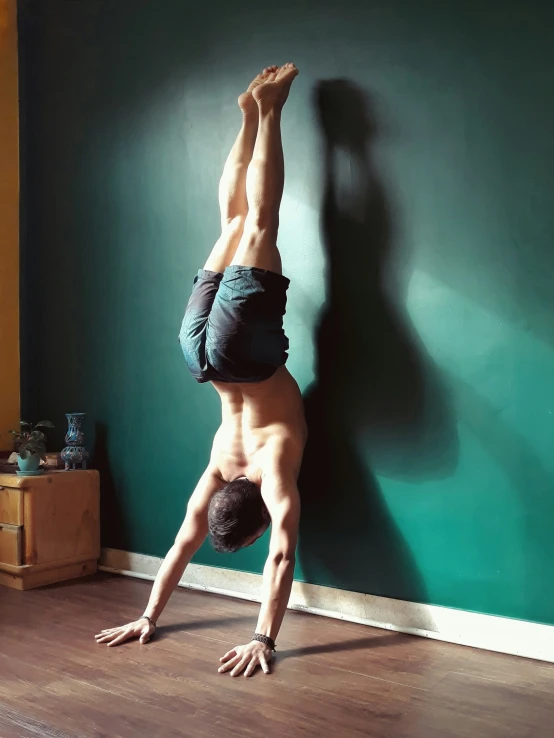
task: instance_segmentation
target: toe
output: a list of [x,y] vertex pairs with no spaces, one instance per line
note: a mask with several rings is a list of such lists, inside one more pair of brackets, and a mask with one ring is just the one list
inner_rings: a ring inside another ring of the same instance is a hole
[[284,65],[283,66],[279,71],[279,76],[286,77],[288,78],[291,74],[295,73],[296,75],[298,71],[293,63],[288,63]]

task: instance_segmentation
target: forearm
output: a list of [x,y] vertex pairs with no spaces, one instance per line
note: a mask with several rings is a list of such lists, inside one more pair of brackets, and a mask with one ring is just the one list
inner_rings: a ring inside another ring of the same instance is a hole
[[256,632],[276,640],[279,631],[286,611],[292,586],[295,562],[293,557],[270,557],[264,566],[262,592],[262,602]]
[[192,557],[198,548],[198,545],[192,543],[181,544],[176,542],[170,550],[164,560],[156,577],[148,603],[144,614],[156,622],[166,605],[172,593],[177,586],[186,568]]

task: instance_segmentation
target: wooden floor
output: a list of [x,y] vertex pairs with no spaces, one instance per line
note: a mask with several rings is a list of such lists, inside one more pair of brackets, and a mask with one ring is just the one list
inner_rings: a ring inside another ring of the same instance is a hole
[[232,735],[260,738],[318,737],[441,738],[546,738],[554,735],[554,666],[298,613],[288,612],[278,642],[278,655],[272,675],[234,678],[217,673],[218,660],[228,648],[248,640],[255,625],[258,605],[180,589],[171,599],[154,642],[144,647],[134,643],[111,649],[96,644],[92,636],[101,629],[133,620],[145,605],[151,584],[102,574],[95,579],[24,592],[0,588],[0,738],[43,738],[68,736],[225,738]]

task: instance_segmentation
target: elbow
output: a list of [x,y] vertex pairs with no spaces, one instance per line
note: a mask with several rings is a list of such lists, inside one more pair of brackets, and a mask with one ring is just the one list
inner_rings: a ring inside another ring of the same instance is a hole
[[280,549],[272,554],[272,560],[275,566],[285,569],[294,568],[296,560],[295,554],[295,550],[285,549]]
[[192,526],[184,531],[180,531],[175,540],[173,545],[173,549],[177,554],[179,556],[193,555],[200,547],[206,538],[207,532],[200,526]]
[[205,536],[202,531],[188,531],[185,535],[181,534],[177,536],[174,542],[173,547],[179,556],[184,556],[191,555],[197,551],[205,540]]
[[185,559],[190,556],[192,551],[194,547],[194,543],[192,540],[182,537],[177,537],[174,543],[172,548],[173,554],[179,561]]

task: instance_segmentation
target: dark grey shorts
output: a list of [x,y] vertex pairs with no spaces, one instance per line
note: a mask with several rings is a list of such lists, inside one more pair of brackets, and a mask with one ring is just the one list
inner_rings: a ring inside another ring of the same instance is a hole
[[290,281],[282,275],[257,268],[232,265],[223,274],[201,269],[195,278],[192,293],[187,306],[179,337],[185,358],[190,371],[198,382],[217,381],[233,383],[260,382],[272,376],[278,368],[286,363],[289,343],[283,329],[283,319],[286,309],[286,294]]

